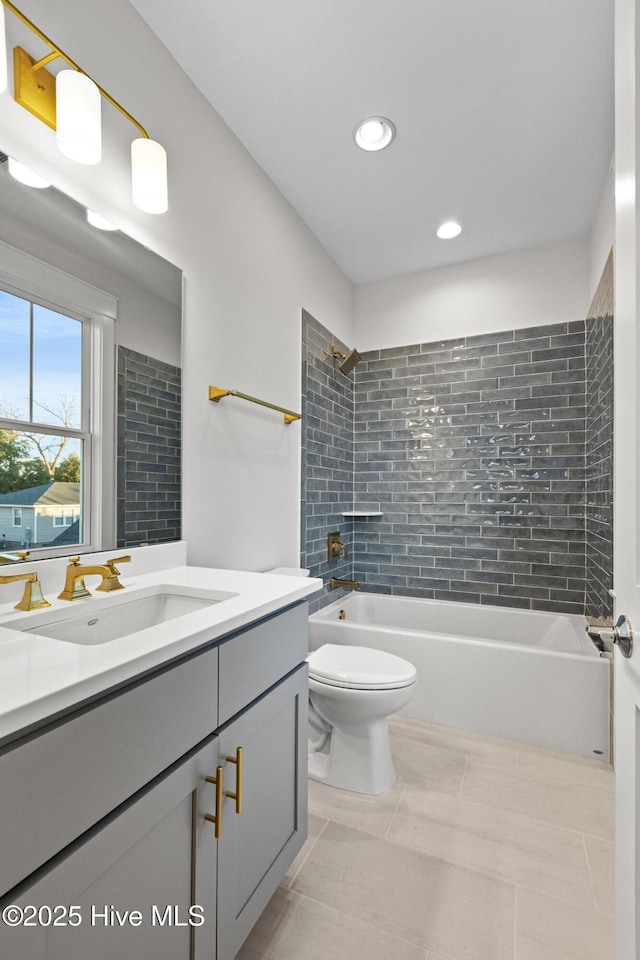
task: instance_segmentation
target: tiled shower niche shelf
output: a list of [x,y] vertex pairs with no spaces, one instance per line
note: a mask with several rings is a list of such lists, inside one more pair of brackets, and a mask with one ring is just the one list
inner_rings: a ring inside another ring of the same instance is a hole
[[358,518],[379,517],[383,515],[382,511],[345,511],[341,513],[343,517],[353,519]]

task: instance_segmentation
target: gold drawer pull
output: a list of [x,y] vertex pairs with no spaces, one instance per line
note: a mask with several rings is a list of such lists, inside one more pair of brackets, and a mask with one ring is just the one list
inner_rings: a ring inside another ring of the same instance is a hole
[[215,837],[218,838],[221,836],[222,823],[222,807],[223,785],[223,767],[218,765],[215,778],[207,776],[205,780],[209,783],[215,784],[216,788],[216,800],[215,815],[205,814],[204,819],[215,824]]
[[226,796],[236,801],[236,814],[242,814],[242,774],[243,752],[242,747],[238,747],[236,751],[236,756],[227,756],[226,761],[236,764],[236,788],[235,792],[227,791]]

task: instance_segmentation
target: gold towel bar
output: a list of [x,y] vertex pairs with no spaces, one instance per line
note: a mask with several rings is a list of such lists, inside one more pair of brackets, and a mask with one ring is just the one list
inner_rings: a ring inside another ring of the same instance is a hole
[[209,385],[209,399],[215,402],[219,402],[224,396],[234,396],[277,411],[283,414],[284,418],[284,423],[287,425],[297,420],[302,419],[302,415],[294,412],[282,407],[235,390],[228,390]]

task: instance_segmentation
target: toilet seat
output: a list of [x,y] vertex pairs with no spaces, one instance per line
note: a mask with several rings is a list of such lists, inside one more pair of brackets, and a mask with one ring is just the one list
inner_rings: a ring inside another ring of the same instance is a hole
[[387,652],[366,647],[330,644],[325,644],[308,656],[309,677],[317,682],[336,687],[364,690],[386,690],[406,687],[415,682],[417,674],[416,668],[408,661]]

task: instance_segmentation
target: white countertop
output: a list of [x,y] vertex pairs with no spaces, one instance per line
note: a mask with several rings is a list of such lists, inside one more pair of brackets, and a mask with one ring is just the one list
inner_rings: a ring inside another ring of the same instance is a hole
[[72,602],[48,598],[52,606],[41,612],[49,619],[58,610],[62,616],[89,614],[93,604],[96,610],[133,597],[137,589],[156,585],[185,586],[195,589],[226,591],[237,596],[133,634],[98,645],[81,645],[21,631],[12,627],[22,617],[32,619],[38,612],[22,613],[13,609],[13,603],[0,604],[0,741],[73,706],[162,665],[316,592],[323,584],[318,579],[186,566],[179,566],[135,576],[121,576],[120,581],[128,592],[99,593],[89,598]]

